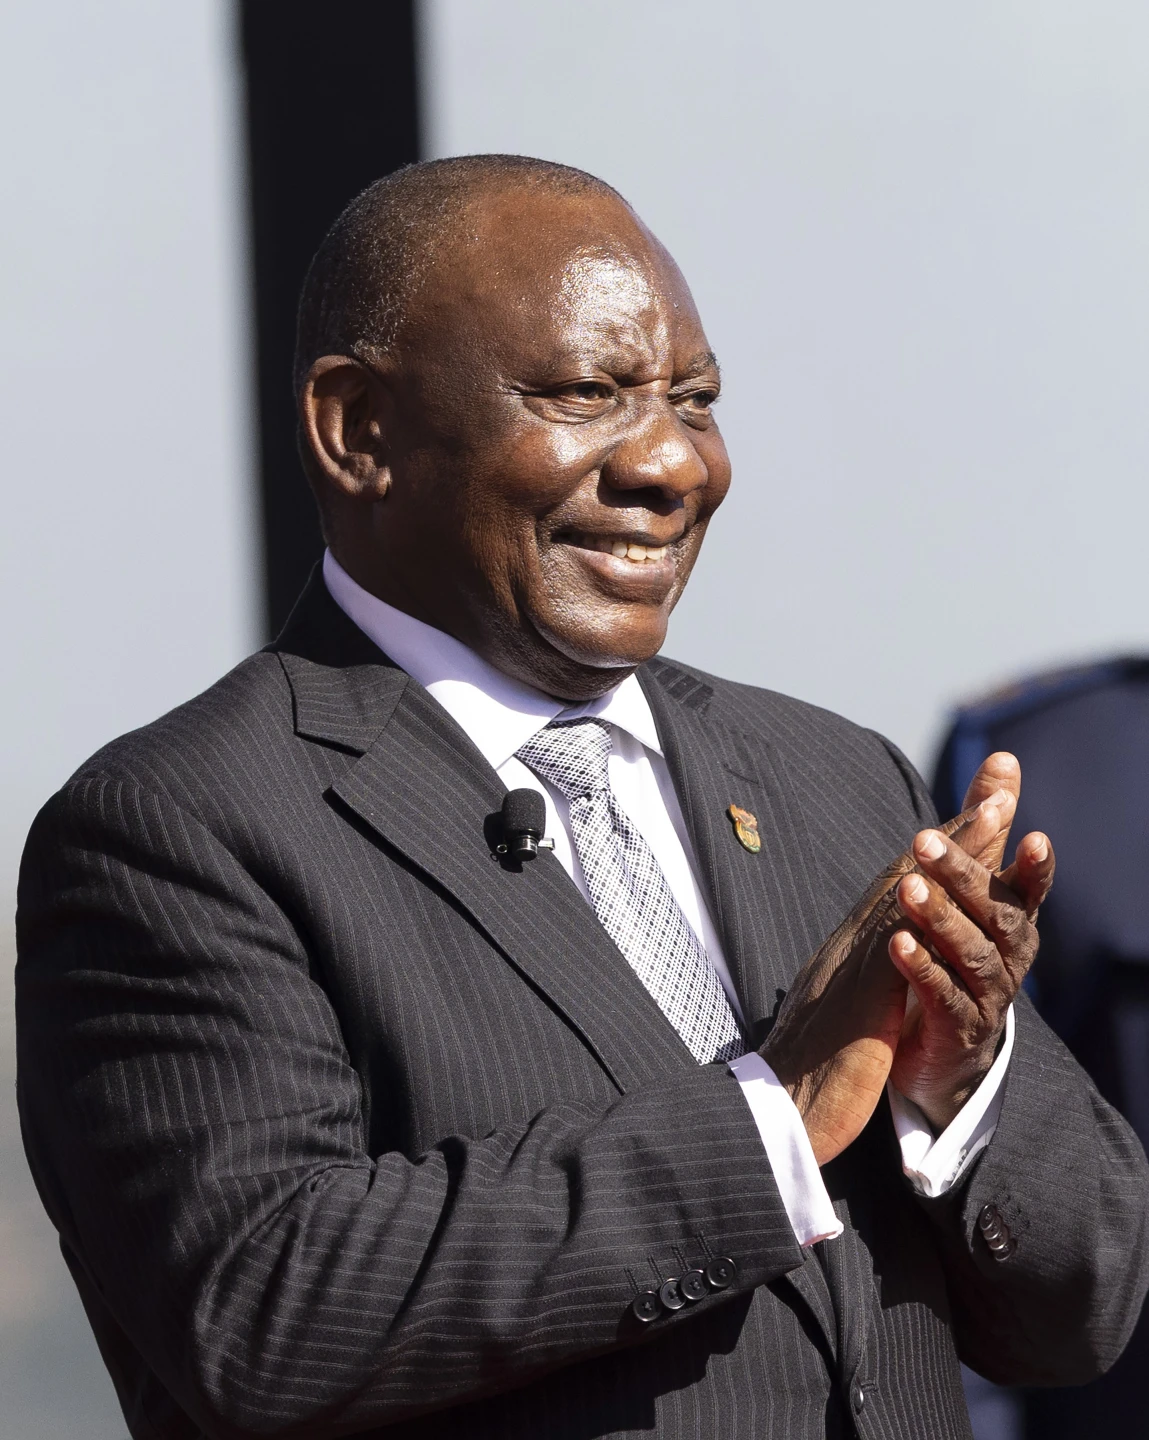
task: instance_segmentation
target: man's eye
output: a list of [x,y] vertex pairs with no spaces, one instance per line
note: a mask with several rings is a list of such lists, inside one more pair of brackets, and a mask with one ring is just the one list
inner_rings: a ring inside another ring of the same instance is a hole
[[563,396],[588,401],[598,401],[610,398],[612,393],[611,388],[601,382],[585,381],[564,386],[559,393]]
[[708,415],[711,408],[719,398],[717,390],[705,389],[691,392],[679,398],[676,403],[680,406],[697,415]]

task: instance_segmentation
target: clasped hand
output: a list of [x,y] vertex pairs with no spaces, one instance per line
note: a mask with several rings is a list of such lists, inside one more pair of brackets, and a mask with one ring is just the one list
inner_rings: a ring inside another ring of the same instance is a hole
[[798,975],[760,1052],[791,1095],[802,1116],[818,1163],[825,1164],[853,1141],[868,1122],[888,1080],[921,1109],[937,1132],[946,1127],[988,1072],[1003,1036],[1006,1014],[1037,952],[1036,915],[1052,881],[1055,860],[1049,840],[1038,831],[1024,836],[1008,869],[999,871],[1020,792],[1020,767],[1014,756],[999,752],[985,760],[970,786],[962,813],[942,828],[920,831],[910,848],[874,881],[852,912]]

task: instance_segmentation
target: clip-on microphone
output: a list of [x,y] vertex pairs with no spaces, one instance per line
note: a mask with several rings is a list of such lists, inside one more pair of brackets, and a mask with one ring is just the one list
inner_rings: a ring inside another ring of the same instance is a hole
[[554,841],[543,837],[546,818],[546,808],[543,796],[536,790],[525,787],[509,791],[504,799],[502,807],[503,843],[496,847],[496,854],[521,861],[528,861],[536,857],[540,849],[554,849]]

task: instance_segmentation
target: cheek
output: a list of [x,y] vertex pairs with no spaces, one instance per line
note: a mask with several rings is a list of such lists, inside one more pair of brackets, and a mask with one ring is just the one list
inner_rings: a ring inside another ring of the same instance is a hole
[[551,426],[549,432],[539,437],[538,444],[543,449],[557,479],[561,475],[569,488],[572,477],[580,478],[591,471],[600,469],[610,449],[609,442],[595,444],[594,436],[601,430],[601,426]]
[[569,498],[587,479],[601,468],[610,446],[592,444],[586,427],[546,426],[533,433],[520,435],[501,452],[498,470],[492,474],[492,488],[505,505],[534,519],[542,516]]
[[708,481],[700,496],[700,512],[708,516],[720,505],[727,494],[731,484],[732,468],[724,440],[719,430],[715,427],[700,435],[695,446],[708,471]]

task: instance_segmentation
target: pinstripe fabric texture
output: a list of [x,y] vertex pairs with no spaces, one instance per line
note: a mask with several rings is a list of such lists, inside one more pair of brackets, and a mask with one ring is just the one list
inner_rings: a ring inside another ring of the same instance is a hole
[[[137,1440],[234,1440],[247,1436],[548,1437],[888,1437],[893,1440],[968,1436],[954,1348],[998,1379],[1084,1376],[1115,1355],[1144,1291],[1146,1166],[1135,1140],[1024,1006],[998,1135],[959,1195],[923,1204],[901,1179],[887,1112],[825,1173],[846,1233],[809,1255],[797,1249],[749,1112],[724,1066],[699,1066],[551,855],[518,870],[491,855],[503,786],[444,711],[372,647],[313,581],[283,637],[196,700],[93,757],[37,817],[22,866],[18,921],[19,1098],[29,1158]],[[767,1030],[793,973],[930,812],[916,776],[881,739],[814,708],[657,661],[641,672],[754,1044]],[[643,1328],[629,1317],[634,1291],[720,1254],[739,1266],[731,1288]],[[975,1228],[979,1207],[992,1200],[1020,1241],[1008,1263],[994,1262]],[[738,846],[723,812],[732,801],[756,813],[764,845],[756,856]]]
[[682,912],[648,844],[611,795],[607,764],[612,744],[609,727],[600,720],[551,722],[516,752],[519,758],[559,789],[569,803],[569,817],[578,855],[596,916],[699,1064],[730,1060],[746,1053],[739,1027],[717,975]]

